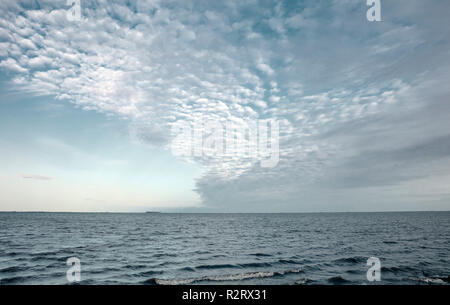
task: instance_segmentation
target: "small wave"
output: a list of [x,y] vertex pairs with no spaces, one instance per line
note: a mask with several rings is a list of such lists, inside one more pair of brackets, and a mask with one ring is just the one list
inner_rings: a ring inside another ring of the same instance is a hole
[[93,269],[88,269],[83,272],[85,272],[89,274],[104,274],[110,272],[117,272],[122,271],[122,269],[113,267],[105,267],[101,268]]
[[202,255],[207,254],[211,254],[211,251],[203,250],[196,250],[198,251],[194,251],[193,254],[197,254]]
[[59,251],[55,251],[57,250],[53,251],[49,251],[35,252],[29,254],[34,257],[39,256],[45,256],[45,257],[49,256],[53,256],[57,254],[58,254]]
[[162,262],[152,266],[153,267],[162,267],[174,264],[176,264],[176,262],[170,261],[164,261]]
[[24,252],[7,252],[6,255],[8,257],[24,256],[25,256],[28,254]]
[[411,267],[405,266],[396,266],[390,267],[382,266],[381,269],[382,272],[392,273],[397,274],[395,273],[406,272],[410,272],[415,271],[415,269]]
[[349,274],[360,274],[361,272],[361,270],[350,269],[345,271],[345,272]]
[[[71,286],[88,285],[93,285],[97,283],[96,280],[92,279],[84,279],[79,282],[68,282],[65,284]],[[104,281],[103,280],[102,285],[106,285],[108,282],[109,281]]]
[[241,264],[238,266],[245,268],[254,268],[267,267],[271,267],[272,265],[271,263],[263,262],[254,262],[252,263],[247,263]]
[[429,284],[441,284],[450,283],[450,276],[445,277],[437,276],[430,276],[432,277],[419,278],[418,280],[419,282],[423,282]]
[[277,271],[269,271],[253,272],[234,274],[228,274],[212,276],[207,276],[195,278],[175,279],[161,279],[155,278],[149,279],[143,282],[144,284],[159,285],[185,285],[199,282],[208,281],[216,282],[225,281],[239,281],[247,279],[264,278],[286,275],[292,273],[298,273],[302,271],[299,269],[291,269],[293,270]]
[[323,265],[325,264],[317,263],[316,264],[312,264],[306,265],[302,267],[303,269],[311,272],[315,272],[323,270]]
[[336,277],[332,277],[328,279],[328,283],[329,282],[333,284],[342,284],[349,283],[349,281],[340,276],[334,276]]
[[298,264],[301,262],[295,261],[297,260],[285,259],[281,259],[277,261],[282,264]]
[[47,261],[52,260],[53,258],[48,256],[44,256],[40,255],[41,256],[35,256],[30,259],[30,261],[34,262]]
[[157,281],[156,283],[156,278],[150,278],[152,279],[148,279],[142,282],[142,284],[147,285],[158,285]]
[[[211,258],[221,258],[228,257],[228,255],[222,254],[214,254],[216,255],[212,255]],[[207,259],[209,259],[208,257]]]
[[368,259],[363,257],[357,256],[353,256],[355,257],[340,258],[333,261],[336,263],[350,263],[355,264],[359,263],[364,262]]
[[287,233],[297,233],[302,232],[300,230],[296,229],[290,229],[285,232]]
[[154,254],[153,257],[157,258],[168,257],[175,257],[179,256],[177,254],[169,253],[156,253],[158,254]]
[[137,274],[136,275],[136,276],[141,277],[146,277],[154,275],[159,275],[164,273],[163,271],[159,270],[151,270],[147,271],[141,272]]
[[1,269],[0,268],[0,273],[13,273],[25,271],[29,269],[28,267],[18,266],[10,266],[12,267],[8,267]]
[[271,254],[261,253],[254,253],[249,255],[252,255],[250,256],[263,257],[269,257],[273,256]]
[[450,276],[446,276],[448,277],[441,277],[441,279],[445,282],[450,283]]
[[126,269],[137,270],[147,267],[146,265],[127,265],[123,267]]
[[194,267],[197,269],[221,269],[232,268],[236,268],[236,266],[231,264],[216,264],[214,265],[201,265]]
[[311,282],[311,280],[307,278],[305,278],[295,281],[293,285],[305,285]]
[[18,284],[22,284],[26,281],[32,280],[36,280],[40,277],[36,276],[17,276],[15,277],[10,277],[4,278],[1,280],[1,284],[4,285]]
[[45,251],[30,253],[31,257],[46,258],[52,258],[56,256],[58,256],[70,254],[72,253],[72,250],[63,248],[64,249],[49,251]]

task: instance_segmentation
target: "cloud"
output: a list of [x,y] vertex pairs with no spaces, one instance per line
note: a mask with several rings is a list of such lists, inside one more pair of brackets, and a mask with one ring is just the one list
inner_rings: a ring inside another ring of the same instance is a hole
[[[450,4],[435,1],[425,4],[419,0],[382,3],[383,23],[370,23],[365,19],[367,6],[362,1],[331,1],[327,4],[316,1],[270,3],[255,1],[212,4],[208,1],[184,1],[175,5],[169,1],[93,1],[83,1],[82,20],[74,22],[67,21],[65,1],[2,1],[0,27],[0,69],[9,75],[13,86],[35,95],[52,95],[63,102],[68,101],[86,110],[93,110],[128,120],[131,135],[135,140],[158,146],[171,145],[171,128],[179,121],[194,122],[199,118],[224,122],[253,121],[259,119],[276,119],[280,124],[280,163],[275,169],[263,169],[256,163],[234,158],[196,158],[192,160],[205,168],[205,174],[197,180],[197,190],[206,206],[232,210],[245,206],[264,209],[277,202],[285,209],[313,208],[307,200],[324,207],[336,193],[343,193],[337,205],[365,198],[363,188],[373,188],[385,197],[397,198],[406,185],[437,175],[439,165],[445,169],[448,147],[441,144],[448,140],[448,107],[450,64],[448,55],[449,41],[444,30],[450,26],[446,14]],[[418,192],[414,198],[424,201]],[[445,180],[440,190],[445,193]]]
[[55,178],[46,176],[31,174],[24,174],[23,173],[22,178],[27,179],[31,179],[35,180],[46,181],[52,180]]

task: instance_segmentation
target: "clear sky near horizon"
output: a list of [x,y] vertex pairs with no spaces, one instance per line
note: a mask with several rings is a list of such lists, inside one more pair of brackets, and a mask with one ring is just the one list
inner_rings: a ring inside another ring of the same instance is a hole
[[[68,20],[66,0],[1,0],[0,5],[0,211],[141,211],[296,212],[450,210],[450,34],[450,1],[429,0],[381,1],[382,22],[368,22],[366,0],[326,1],[237,1],[81,0],[81,19]],[[263,168],[259,165],[219,160],[219,166],[201,158],[188,160],[175,157],[170,150],[172,122],[179,120],[194,120],[198,117],[212,117],[226,121],[276,119],[280,124],[280,161],[274,168]]]

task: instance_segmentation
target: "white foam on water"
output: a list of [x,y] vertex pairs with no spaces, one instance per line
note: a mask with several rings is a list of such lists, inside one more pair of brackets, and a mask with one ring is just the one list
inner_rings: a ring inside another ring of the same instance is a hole
[[191,284],[195,282],[206,281],[237,281],[246,279],[263,278],[272,277],[278,275],[282,275],[292,273],[298,273],[302,271],[299,269],[290,269],[292,270],[278,271],[268,271],[252,272],[236,274],[228,274],[212,276],[207,276],[195,278],[179,279],[155,279],[156,284],[161,285],[182,285]]

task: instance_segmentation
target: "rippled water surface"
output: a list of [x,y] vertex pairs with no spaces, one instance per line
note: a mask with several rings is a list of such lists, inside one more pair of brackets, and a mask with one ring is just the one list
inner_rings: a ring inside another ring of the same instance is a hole
[[428,213],[352,213],[308,214],[151,214],[73,213],[0,213],[0,284],[67,284],[66,273],[68,267],[66,261],[70,256],[81,259],[81,284],[368,284],[366,273],[369,268],[366,264],[369,257],[378,257],[381,261],[381,284],[448,284],[450,272],[450,212],[432,212]]

